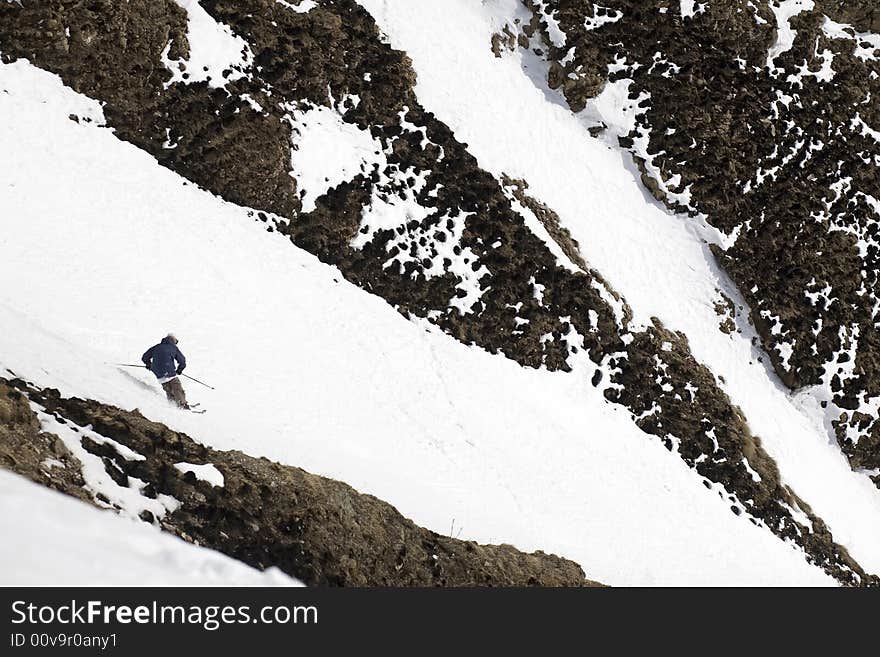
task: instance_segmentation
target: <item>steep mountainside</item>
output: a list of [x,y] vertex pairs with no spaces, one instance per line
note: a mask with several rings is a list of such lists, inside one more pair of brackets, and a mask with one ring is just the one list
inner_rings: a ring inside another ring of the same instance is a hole
[[672,209],[706,220],[727,236],[712,249],[751,307],[751,318],[781,380],[793,390],[805,389],[821,403],[827,424],[855,468],[868,471],[880,486],[880,351],[878,282],[880,183],[876,168],[880,162],[880,110],[877,105],[880,35],[874,34],[880,14],[867,3],[795,0],[708,2],[624,1],[599,4],[566,0],[531,1],[537,22],[523,27],[551,63],[548,84],[561,92],[573,111],[600,119],[597,128],[622,126],[615,116],[587,115],[614,88],[630,100],[632,124],[614,134],[633,154],[648,190]]
[[[613,245],[584,244],[566,212],[534,194],[530,177],[507,176],[487,162],[482,144],[471,148],[436,109],[423,105],[419,64],[380,31],[374,18],[415,9],[348,0],[71,2],[0,3],[0,55],[6,65],[24,60],[58,75],[71,89],[101,102],[101,117],[70,115],[73,120],[105,122],[119,138],[147,151],[157,162],[225,200],[249,208],[251,218],[337,269],[348,281],[391,304],[402,316],[528,368],[564,372],[590,382],[578,403],[592,408],[595,395],[618,406],[641,431],[656,437],[725,499],[730,511],[802,550],[807,560],[845,584],[875,584],[875,551],[832,503],[833,519],[813,510],[811,497],[785,479],[785,449],[769,453],[713,363],[702,361],[704,338],[650,316],[615,290],[615,278],[584,254]],[[789,3],[766,8],[754,3],[637,3],[531,2],[525,7],[498,0],[490,6],[480,63],[526,48],[521,61],[529,76],[538,71],[597,136],[606,128],[635,155],[645,186],[684,221],[706,222],[724,236],[712,249],[743,295],[733,302],[720,288],[712,291],[724,332],[738,332],[737,314],[747,307],[781,380],[793,387],[822,384],[814,393],[855,468],[874,468],[878,394],[873,393],[874,287],[872,233],[876,177],[863,166],[874,162],[870,87],[873,62],[872,39]],[[836,525],[872,564],[867,567],[837,536]],[[867,107],[858,114],[848,111],[856,99]],[[872,21],[867,10],[846,20]],[[876,514],[875,497],[859,502]]]

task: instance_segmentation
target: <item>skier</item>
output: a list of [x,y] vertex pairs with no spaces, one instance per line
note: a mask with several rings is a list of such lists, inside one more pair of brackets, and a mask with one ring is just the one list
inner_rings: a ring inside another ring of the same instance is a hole
[[156,377],[164,390],[169,401],[184,409],[189,409],[183,388],[178,377],[183,371],[186,366],[186,359],[177,346],[178,340],[176,336],[170,333],[159,343],[147,350],[142,357],[142,361],[145,365]]

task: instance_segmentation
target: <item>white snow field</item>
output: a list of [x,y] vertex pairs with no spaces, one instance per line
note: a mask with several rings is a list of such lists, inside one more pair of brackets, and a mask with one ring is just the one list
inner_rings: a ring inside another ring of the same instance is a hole
[[110,512],[97,510],[85,503],[0,469],[0,523],[3,539],[0,543],[0,586],[79,586],[102,585],[125,586],[202,586],[206,585],[243,586],[299,586],[303,585],[274,567],[262,572],[208,548],[198,547],[137,520],[123,519]]
[[[100,127],[100,105],[63,86],[58,78],[21,61],[0,67],[0,305],[0,365],[41,386],[57,387],[64,395],[87,397],[140,411],[215,448],[240,450],[337,478],[389,502],[414,521],[435,531],[484,542],[509,542],[524,550],[542,549],[577,560],[592,579],[615,585],[834,585],[834,581],[804,560],[802,552],[731,511],[727,501],[705,489],[700,478],[658,442],[639,432],[623,408],[607,403],[583,377],[522,368],[510,360],[456,342],[422,322],[408,322],[385,302],[345,282],[338,273],[248,216],[247,210],[219,200],[158,165],[151,157]],[[195,415],[170,407],[146,371],[115,368],[112,363],[138,362],[141,353],[171,329],[178,334],[192,374],[216,387],[214,392],[185,380],[189,397],[206,405],[206,415]],[[11,562],[21,581],[43,581],[33,562]],[[97,551],[104,532],[81,538]],[[45,523],[46,517],[34,512],[18,524]],[[93,584],[112,582],[112,576],[94,572]],[[95,117],[94,123],[71,121],[69,114]],[[863,514],[862,523],[876,523],[876,515]]]
[[[518,0],[445,0],[358,0],[376,19],[392,46],[409,54],[419,79],[416,89],[420,102],[450,126],[459,140],[464,141],[485,170],[529,181],[529,193],[555,210],[580,245],[584,257],[629,301],[639,325],[657,316],[668,327],[686,333],[694,356],[722,378],[720,385],[744,411],[752,429],[778,463],[784,480],[826,521],[833,534],[869,572],[880,572],[880,492],[865,474],[853,472],[828,429],[817,400],[808,391],[795,396],[786,389],[751,340],[757,335],[745,319],[748,308],[729,279],[717,266],[706,242],[724,243],[726,237],[702,221],[672,214],[650,197],[638,179],[629,154],[589,136],[587,125],[599,112],[612,133],[633,120],[623,99],[586,108],[582,116],[573,115],[557,93],[545,86],[546,74],[538,58],[520,51],[495,58],[490,49],[491,36],[517,17],[527,25],[529,17]],[[736,323],[743,333],[729,336],[718,330],[720,319],[714,308],[720,290],[745,310]]]

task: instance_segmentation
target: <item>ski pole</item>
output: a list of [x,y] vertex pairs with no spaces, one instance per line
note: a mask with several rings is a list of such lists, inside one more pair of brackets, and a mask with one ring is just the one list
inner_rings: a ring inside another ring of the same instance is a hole
[[210,389],[215,390],[215,388],[195,378],[188,375],[182,373],[181,376],[185,377],[206,387]]
[[133,364],[118,364],[117,362],[116,366],[125,367],[137,368],[142,369],[146,367],[146,365],[144,364],[137,365]]

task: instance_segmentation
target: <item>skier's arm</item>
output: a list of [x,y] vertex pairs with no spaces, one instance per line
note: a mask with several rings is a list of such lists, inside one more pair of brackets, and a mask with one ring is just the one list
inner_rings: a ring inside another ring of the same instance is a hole
[[176,350],[175,358],[176,358],[178,365],[177,370],[177,374],[182,374],[182,373],[186,366],[186,360],[182,353],[179,349],[175,348]]
[[155,347],[152,347],[144,353],[142,357],[142,361],[148,369],[150,367],[152,358]]

